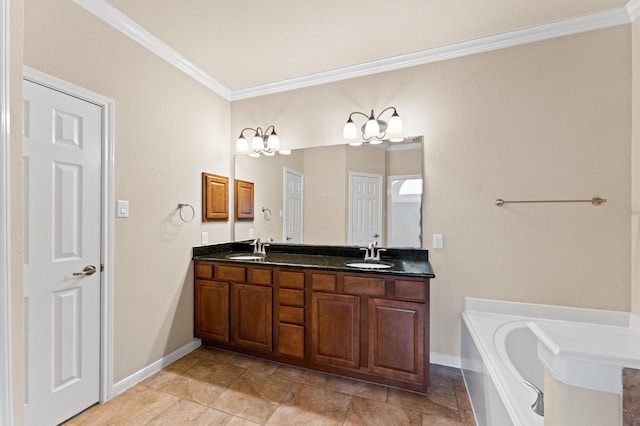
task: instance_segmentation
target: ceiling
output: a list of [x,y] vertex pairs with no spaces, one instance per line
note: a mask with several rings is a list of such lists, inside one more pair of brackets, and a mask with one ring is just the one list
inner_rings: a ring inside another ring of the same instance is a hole
[[403,0],[396,1],[364,0],[106,0],[111,5],[183,56],[192,64],[232,92],[258,87],[347,68],[417,52],[555,21],[612,10],[630,10],[626,0]]

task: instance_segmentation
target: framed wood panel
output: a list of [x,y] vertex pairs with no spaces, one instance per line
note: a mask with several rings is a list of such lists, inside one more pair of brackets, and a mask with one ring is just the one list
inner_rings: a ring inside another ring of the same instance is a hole
[[206,221],[229,220],[229,178],[213,174],[202,172],[202,220]]
[[235,182],[235,220],[252,220],[254,217],[254,184],[255,183],[236,179]]

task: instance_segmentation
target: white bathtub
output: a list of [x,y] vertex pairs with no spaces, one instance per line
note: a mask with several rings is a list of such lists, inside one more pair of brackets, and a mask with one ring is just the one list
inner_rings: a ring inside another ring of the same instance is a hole
[[625,327],[629,326],[629,314],[623,312],[586,309],[467,298],[465,302],[465,310],[462,314],[461,328],[462,370],[478,426],[505,426],[512,425],[535,426],[544,424],[544,418],[534,412],[531,407],[538,395],[536,391],[525,383],[525,379],[544,391],[544,367],[538,359],[537,350],[538,340],[526,323],[542,323],[575,322],[611,325]]

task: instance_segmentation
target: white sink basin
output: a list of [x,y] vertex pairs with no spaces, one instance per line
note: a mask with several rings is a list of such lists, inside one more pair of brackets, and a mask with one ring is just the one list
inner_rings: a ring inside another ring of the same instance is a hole
[[244,255],[233,255],[227,256],[228,259],[235,260],[261,260],[265,258],[265,256],[263,255],[257,255],[248,254]]
[[360,262],[350,262],[345,264],[347,265],[346,266],[357,268],[366,269],[387,269],[392,267],[392,265],[384,263],[380,263]]

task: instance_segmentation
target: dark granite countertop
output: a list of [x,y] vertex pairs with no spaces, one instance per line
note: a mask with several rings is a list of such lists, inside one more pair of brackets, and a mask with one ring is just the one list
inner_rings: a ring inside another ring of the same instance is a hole
[[330,246],[286,244],[271,244],[266,249],[267,255],[264,259],[254,260],[233,260],[228,257],[240,254],[251,254],[252,250],[251,241],[242,241],[193,247],[193,260],[200,260],[221,261],[254,265],[259,264],[274,266],[301,267],[364,273],[399,275],[427,278],[434,278],[435,276],[428,259],[428,251],[419,249],[388,249],[380,254],[382,263],[392,264],[391,268],[379,269],[364,269],[347,266],[346,263],[353,262],[363,262],[364,254],[359,247],[351,246]]

